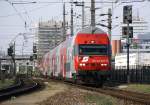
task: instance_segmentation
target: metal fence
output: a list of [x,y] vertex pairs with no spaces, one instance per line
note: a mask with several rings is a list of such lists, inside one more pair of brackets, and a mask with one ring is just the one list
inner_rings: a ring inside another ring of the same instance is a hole
[[[133,83],[141,83],[150,84],[150,68],[148,67],[143,67],[141,68],[137,69],[139,68],[131,69],[129,70],[130,82]],[[120,69],[122,68],[118,69],[114,69],[111,71],[111,75],[109,79],[109,81],[113,82],[122,83],[126,83],[127,81],[127,70],[125,69]]]

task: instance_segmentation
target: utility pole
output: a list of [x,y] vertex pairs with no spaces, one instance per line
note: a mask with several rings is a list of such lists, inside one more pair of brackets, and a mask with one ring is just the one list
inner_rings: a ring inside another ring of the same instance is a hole
[[66,16],[65,9],[65,2],[63,5],[63,42],[65,40],[66,32],[66,25],[65,14]]
[[129,25],[128,16],[127,18],[127,83],[130,83],[130,79],[129,66],[129,48],[130,44],[129,39]]
[[82,31],[84,28],[84,19],[85,15],[84,10],[84,1],[82,1]]
[[111,20],[112,14],[110,7],[108,10],[108,31],[110,43],[111,45],[111,35],[112,23],[112,18]]
[[128,38],[133,38],[133,37],[132,33],[134,33],[130,31],[130,27],[129,24],[132,23],[132,5],[128,6],[126,6],[127,10],[127,22],[126,20],[127,26],[127,83],[130,83],[130,77],[129,64],[129,51],[130,43],[130,39]]
[[132,23],[132,5],[126,5],[128,6],[124,6],[123,9],[123,23],[128,25],[127,26],[126,28],[123,28],[123,35],[127,36],[126,37],[126,41],[127,51],[127,83],[130,83],[130,78],[129,63],[129,52],[130,42],[130,38],[133,38],[133,28],[130,28],[129,24]]
[[1,59],[0,61],[0,80],[2,80],[2,74],[1,63]]
[[16,74],[16,69],[15,56],[15,41],[13,44],[13,52],[12,59],[14,64],[14,68],[13,75],[15,78]]
[[95,26],[95,0],[91,0],[91,23],[92,31]]
[[57,23],[55,21],[55,36],[54,34],[55,38],[54,46],[56,47],[57,45],[56,39],[58,38],[56,38],[57,32]]
[[71,21],[70,19],[71,23],[71,35],[72,37],[74,33],[73,26],[73,0],[71,2]]

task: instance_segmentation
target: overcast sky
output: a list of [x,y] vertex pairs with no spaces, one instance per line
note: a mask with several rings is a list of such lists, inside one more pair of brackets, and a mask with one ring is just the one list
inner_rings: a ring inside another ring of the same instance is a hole
[[[15,39],[16,43],[16,49],[17,54],[21,54],[22,52],[22,48],[24,49],[24,53],[30,53],[32,52],[33,34],[33,26],[39,22],[40,21],[47,21],[52,19],[61,20],[62,20],[62,3],[63,1],[67,2],[70,0],[24,0],[27,2],[25,3],[35,1],[38,3],[22,4],[13,4],[13,5],[10,3],[16,3],[25,1],[23,0],[0,0],[0,49],[7,51],[5,50],[8,48],[9,44],[15,37],[15,36],[20,35]],[[139,10],[140,14],[140,16],[146,19],[146,21],[150,22],[150,11],[149,13],[150,7],[150,3],[148,1],[142,4],[138,3],[134,3],[136,10]],[[98,15],[102,13],[107,13],[106,11],[108,7],[112,7],[112,4],[108,3],[96,3],[96,7],[101,8],[101,9],[96,10],[96,21],[98,22],[102,19]],[[113,4],[114,12],[115,16],[119,15],[121,21],[121,10],[119,6],[120,4],[118,3],[114,5]],[[86,21],[87,25],[89,22],[90,14],[90,10],[91,9],[87,8],[85,10],[86,17]],[[70,12],[70,5],[68,2],[66,5],[66,9],[67,15],[66,17],[69,22]],[[81,14],[81,9],[80,7],[76,7],[74,6],[75,13],[73,14],[76,15]],[[79,19],[75,19],[75,25],[79,25],[80,21]],[[27,40],[25,41],[23,36],[19,33],[29,33],[25,35]],[[96,0],[97,1],[103,1],[101,2],[110,1],[112,0]],[[90,3],[86,3],[86,6],[90,6]],[[89,2],[91,0],[84,0],[85,2]],[[117,24],[113,23],[114,25],[119,24],[119,23],[120,22],[116,23]],[[108,30],[104,28],[102,28],[106,31]],[[130,1],[136,1],[134,0],[127,0]],[[118,28],[113,29],[116,31],[117,29]],[[54,2],[55,3],[50,3],[50,2]],[[26,28],[25,25],[25,21],[26,23]],[[83,0],[79,0],[77,1],[81,1]],[[116,1],[117,0],[113,0],[112,1]],[[23,45],[24,43],[24,47],[22,47]],[[105,19],[107,19],[106,16]],[[103,23],[106,24],[106,23],[107,22]],[[118,34],[120,33],[115,33]]]

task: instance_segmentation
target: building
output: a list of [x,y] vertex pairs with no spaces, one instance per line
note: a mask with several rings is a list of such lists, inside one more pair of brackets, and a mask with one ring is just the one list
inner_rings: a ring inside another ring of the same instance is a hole
[[[142,12],[150,9],[149,2],[150,4],[150,2],[146,0],[142,2],[138,2],[139,1],[137,0],[137,2],[131,2],[130,0],[124,0],[126,1],[120,0],[115,4],[113,9],[113,13],[112,20],[113,18],[112,25],[113,26],[117,25],[117,27],[113,28],[112,26],[112,40],[123,39],[125,38],[122,37],[123,33],[123,27],[126,27],[127,25],[123,23],[123,15],[124,17],[123,10],[124,6],[131,5],[132,7],[132,23],[128,25],[130,26],[133,27],[133,37],[137,36],[135,35],[143,34],[149,32],[150,32],[150,21],[149,23],[150,16],[149,12]],[[116,17],[118,17],[117,19],[113,19]]]
[[121,53],[121,40],[112,40],[112,57],[115,57],[115,55]]
[[[129,65],[130,69],[135,68],[146,67],[144,66],[149,67],[150,67],[150,53],[133,53],[129,54]],[[121,69],[119,68],[123,69],[126,69],[127,67],[127,54],[125,53],[121,53],[123,54],[119,54],[115,56],[115,69]]]
[[[146,34],[141,34],[134,36],[136,37],[132,40],[132,44],[130,46],[129,52],[132,53],[150,53],[150,33],[144,33]],[[122,52],[125,53],[126,53],[127,49],[126,44],[126,42],[122,42]]]
[[[123,10],[124,6],[129,5],[133,6],[132,7],[132,23],[130,23],[130,27],[133,27],[133,39],[134,40],[130,41],[130,53],[137,53],[135,52],[140,51],[148,53],[150,50],[148,46],[150,45],[147,42],[147,40],[145,44],[145,39],[142,37],[149,33],[150,30],[149,29],[150,23],[146,22],[148,21],[146,14],[143,14],[142,11],[143,9],[144,11],[145,7],[140,10],[136,7],[139,6],[144,5],[149,8],[147,3],[145,2],[138,3],[139,2],[135,3],[129,3],[131,4],[125,3],[121,3],[114,9],[114,17],[120,17],[120,21],[118,21],[118,19],[113,21],[113,24],[119,23],[118,27],[112,30],[112,56],[114,56],[122,52],[122,53],[126,53],[127,49],[126,44],[126,35],[124,35],[123,28],[123,27],[127,27],[127,24],[124,24],[123,21],[123,15],[124,17]],[[145,37],[149,39],[150,39],[148,35]],[[118,40],[119,42],[121,39],[121,43],[118,42],[118,45],[117,42]],[[116,13],[115,10],[116,10],[117,10]],[[117,12],[118,10],[120,12]],[[138,44],[137,42],[138,40]]]
[[[141,67],[146,66],[150,66],[150,33],[146,33],[144,34],[140,34],[135,36],[135,37],[132,41],[132,43],[129,48],[129,61],[130,67],[134,67],[141,66]],[[116,55],[115,58],[115,68],[126,68],[127,66],[127,52],[126,41],[124,42],[122,42],[122,53]]]
[[51,49],[52,49],[64,40],[63,37],[64,39],[63,32],[62,23],[61,21],[57,22],[53,20],[45,22],[39,22],[37,29],[37,43],[36,41],[37,47],[37,51],[38,59],[39,59],[46,53]]

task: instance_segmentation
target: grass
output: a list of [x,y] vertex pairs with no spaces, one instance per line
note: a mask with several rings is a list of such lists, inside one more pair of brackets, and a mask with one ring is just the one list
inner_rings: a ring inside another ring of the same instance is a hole
[[12,79],[6,79],[5,82],[2,82],[0,79],[0,89],[7,87],[13,84],[14,82],[14,80]]
[[109,96],[102,95],[96,94],[87,93],[85,96],[85,99],[87,103],[90,103],[90,105],[117,105],[117,103],[115,99]]
[[128,86],[125,90],[138,91],[139,92],[150,93],[150,85],[140,84],[132,84],[128,85]]

